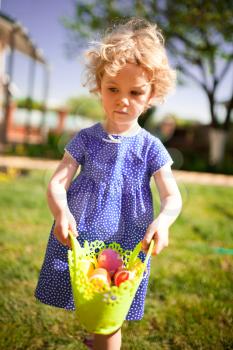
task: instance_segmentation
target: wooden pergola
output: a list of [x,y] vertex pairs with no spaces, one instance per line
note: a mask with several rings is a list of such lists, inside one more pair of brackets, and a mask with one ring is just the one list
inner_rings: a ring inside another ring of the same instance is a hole
[[[35,68],[38,63],[44,65],[44,77],[43,96],[44,114],[45,116],[46,103],[48,92],[48,78],[49,80],[48,71],[48,64],[44,57],[42,52],[36,46],[31,39],[27,31],[20,22],[16,21],[0,11],[0,108],[2,108],[2,114],[3,116],[0,129],[1,133],[1,143],[6,144],[7,142],[7,129],[9,114],[9,108],[11,101],[11,94],[10,89],[14,74],[14,61],[15,51],[18,51],[30,58],[30,64],[28,74],[28,89],[29,111],[30,113],[30,103],[33,99],[33,95],[35,82]],[[6,63],[6,51],[9,50],[8,58]]]

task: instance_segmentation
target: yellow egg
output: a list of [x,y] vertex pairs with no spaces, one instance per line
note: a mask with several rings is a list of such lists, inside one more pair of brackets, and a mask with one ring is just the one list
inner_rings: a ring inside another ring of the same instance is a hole
[[81,268],[85,275],[89,276],[88,277],[92,274],[94,270],[94,266],[93,262],[87,259],[83,259],[81,262]]

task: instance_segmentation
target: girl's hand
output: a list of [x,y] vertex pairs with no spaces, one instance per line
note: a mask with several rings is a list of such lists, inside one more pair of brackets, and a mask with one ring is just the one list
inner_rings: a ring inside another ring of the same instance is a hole
[[169,240],[169,227],[165,224],[156,219],[151,223],[147,229],[146,233],[143,240],[142,241],[142,248],[145,253],[148,251],[151,240],[153,239],[155,240],[155,244],[152,253],[152,255],[156,255],[160,253],[163,249],[164,248],[168,246]]
[[55,219],[54,233],[58,241],[64,245],[69,247],[71,249],[71,245],[69,237],[68,231],[71,231],[74,235],[77,238],[78,234],[76,227],[76,223],[74,218],[70,211],[65,211],[67,212],[61,212]]

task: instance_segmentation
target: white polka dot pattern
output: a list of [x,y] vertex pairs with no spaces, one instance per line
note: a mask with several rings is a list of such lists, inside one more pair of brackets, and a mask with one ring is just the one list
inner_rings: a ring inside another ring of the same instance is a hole
[[[159,139],[158,139],[142,128],[135,136],[127,136],[112,135],[120,142],[106,142],[108,135],[100,122],[91,127],[81,130],[68,144],[65,149],[81,166],[80,174],[75,178],[67,192],[67,199],[70,210],[75,218],[79,235],[78,239],[82,247],[85,240],[92,241],[97,239],[109,243],[113,241],[120,243],[123,249],[133,249],[139,241],[143,239],[147,228],[153,219],[153,213],[152,196],[150,188],[150,179],[153,173],[167,163],[172,163],[171,157]],[[52,227],[43,264],[41,270],[35,296],[43,303],[71,310],[75,309],[70,282],[67,258],[67,248],[58,242],[53,233]],[[139,320],[143,317],[145,300],[148,283],[149,273],[142,281],[136,294],[127,316],[126,320]],[[139,256],[144,261],[145,255],[142,251]],[[147,267],[150,271],[150,260]]]

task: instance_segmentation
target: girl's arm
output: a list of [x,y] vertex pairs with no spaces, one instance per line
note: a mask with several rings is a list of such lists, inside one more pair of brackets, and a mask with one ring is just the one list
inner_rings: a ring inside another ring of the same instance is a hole
[[159,215],[155,219],[149,226],[142,242],[143,250],[146,252],[152,239],[155,238],[155,246],[152,254],[154,255],[159,254],[164,247],[168,246],[169,228],[177,218],[181,210],[182,206],[182,200],[181,195],[173,175],[171,169],[170,165],[164,165],[161,169],[154,173],[154,177],[157,189],[158,189],[161,204],[160,209]]
[[66,192],[69,187],[72,180],[79,166],[79,165],[66,151],[59,165],[48,184],[47,195],[48,204],[51,211],[54,217],[55,221],[54,233],[56,237],[62,244],[70,246],[68,235],[68,230],[71,230],[76,237],[78,235],[76,227],[76,222],[68,207],[67,200],[67,194]]

